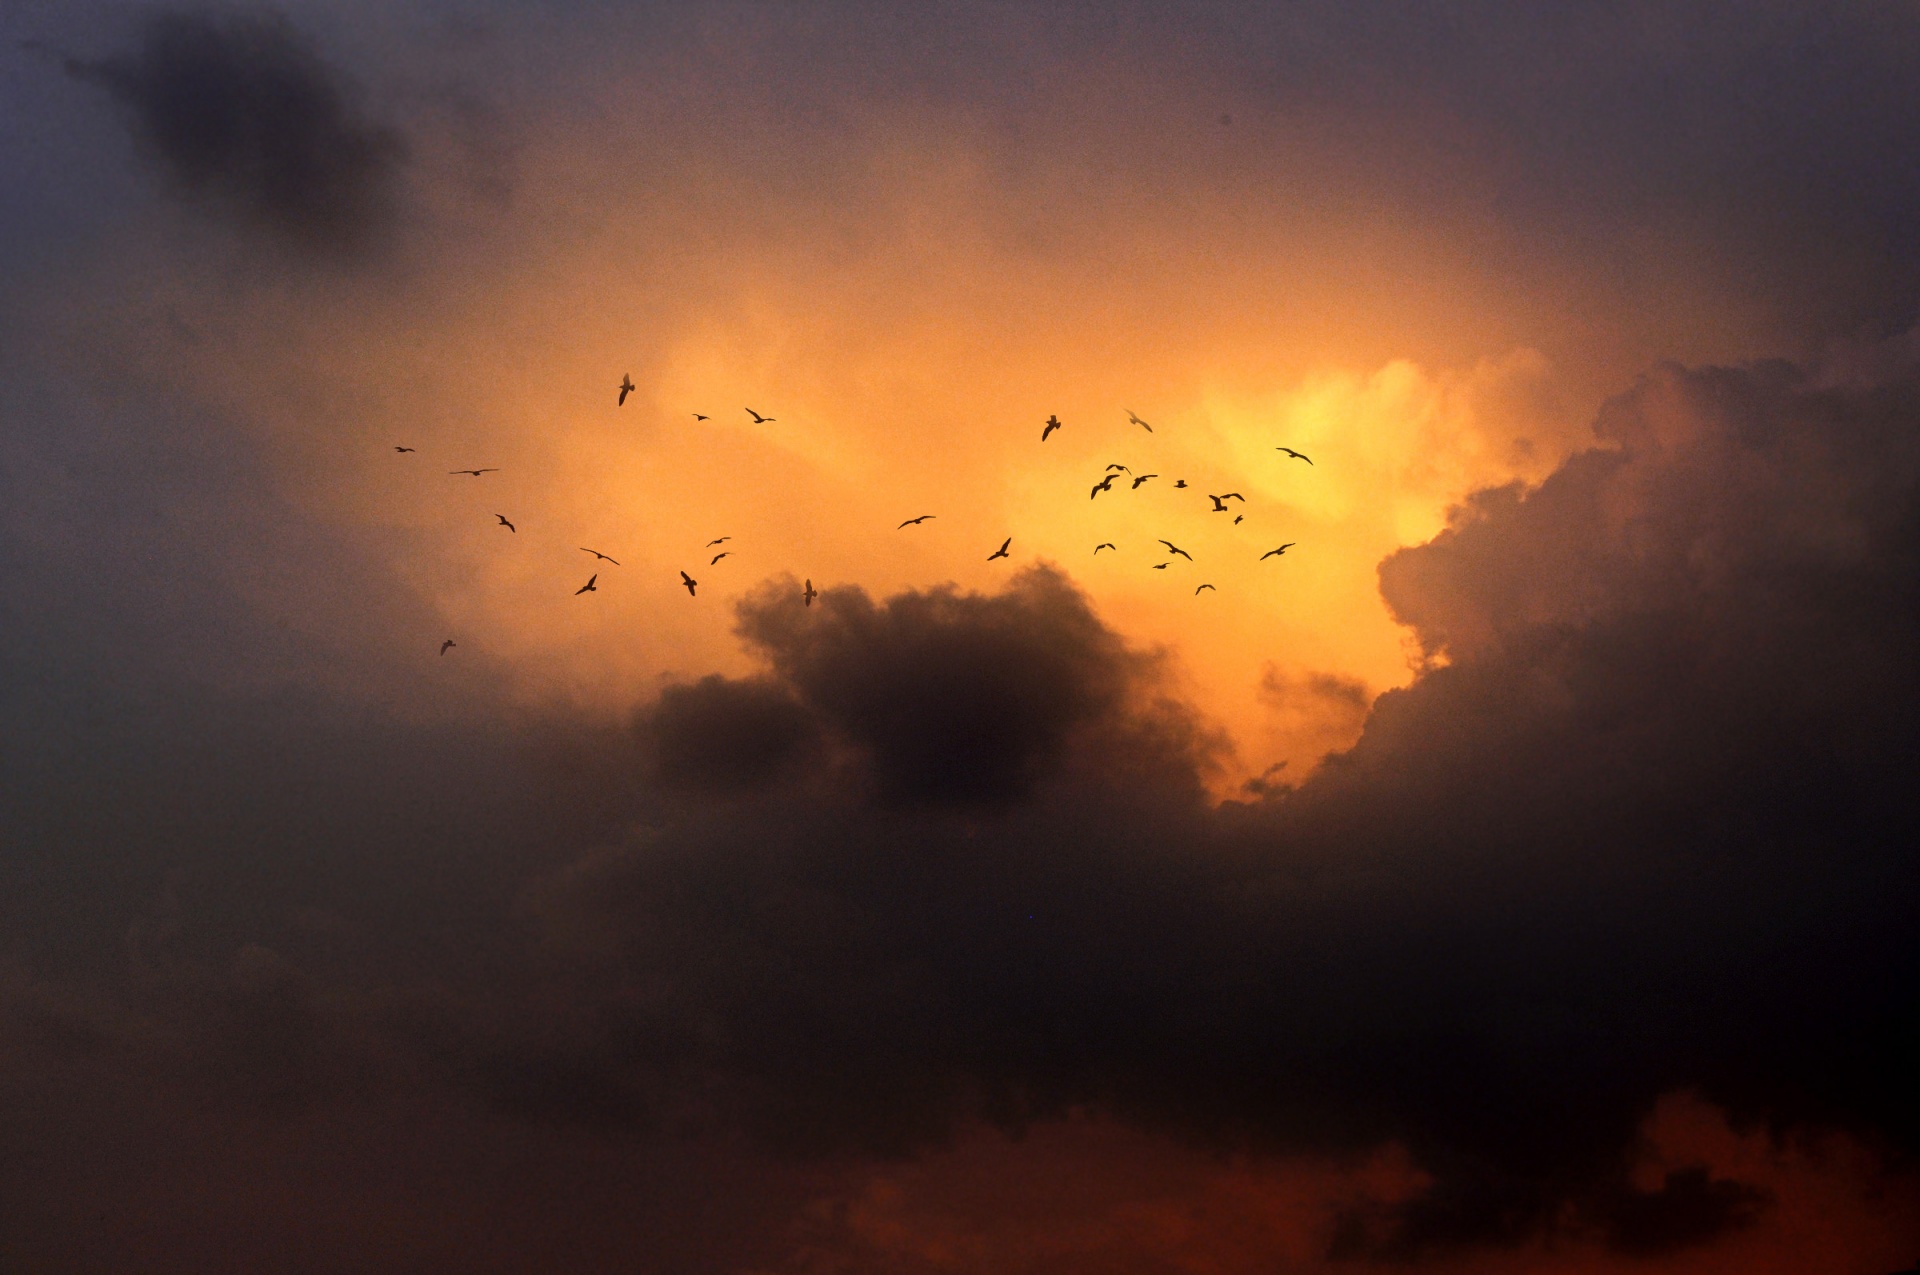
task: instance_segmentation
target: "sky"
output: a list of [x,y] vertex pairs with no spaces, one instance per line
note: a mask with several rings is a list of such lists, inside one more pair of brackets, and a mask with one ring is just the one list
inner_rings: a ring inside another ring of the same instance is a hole
[[45,1271],[1232,1275],[1366,1270],[1527,1275],[1888,1274],[1920,1257],[1920,865],[1912,768],[1920,727],[1920,12],[1902,3],[811,4],[302,0],[272,8],[17,0],[0,9],[0,1147],[0,1268]]

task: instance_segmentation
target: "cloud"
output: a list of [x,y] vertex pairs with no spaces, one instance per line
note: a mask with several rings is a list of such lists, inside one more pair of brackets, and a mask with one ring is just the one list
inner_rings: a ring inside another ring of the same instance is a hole
[[340,75],[286,19],[270,13],[159,10],[145,16],[138,52],[93,60],[65,57],[68,74],[102,87],[127,110],[135,136],[182,195],[212,198],[242,219],[303,247],[337,254],[365,248],[390,228],[398,211],[399,184],[408,149],[399,131],[362,117]]

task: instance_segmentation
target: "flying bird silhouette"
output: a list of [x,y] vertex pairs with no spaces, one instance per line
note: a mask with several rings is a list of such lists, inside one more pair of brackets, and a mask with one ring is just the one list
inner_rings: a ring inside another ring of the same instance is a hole
[[1263,561],[1268,557],[1284,555],[1285,551],[1289,548],[1293,547],[1296,542],[1288,542],[1262,555],[1259,560]]
[[1009,557],[1009,549],[1011,542],[1011,537],[1008,537],[1003,543],[1001,547],[986,560],[989,562],[996,559]]
[[1236,515],[1233,521],[1233,525],[1237,525],[1244,520],[1244,514]]
[[711,418],[707,415],[703,414],[697,413],[692,413],[693,418],[697,421],[705,421]]
[[1131,488],[1136,489],[1150,479],[1159,476],[1156,474],[1150,473],[1134,477]]
[[1213,501],[1213,512],[1225,512],[1227,511],[1221,497],[1209,494],[1207,498]]
[[1302,460],[1311,465],[1313,464],[1309,457],[1290,448],[1281,446],[1275,448],[1285,453],[1290,457]]
[[1166,546],[1172,554],[1186,557],[1189,561],[1193,560],[1190,554],[1162,538],[1159,542]]
[[1045,442],[1052,432],[1063,426],[1056,415],[1050,415],[1044,424],[1041,442]]
[[810,607],[813,600],[818,595],[816,590],[813,588],[810,578],[805,581],[805,588],[803,592],[803,601],[805,606]]
[[1106,468],[1110,471],[1123,471],[1131,474],[1132,472],[1128,467],[1122,464],[1114,463],[1110,463]]
[[744,408],[753,419],[754,423],[758,424],[765,423],[774,423],[776,418],[767,417],[763,416],[753,409],[749,408]]
[[1103,549],[1113,549],[1117,552],[1116,546],[1110,542],[1106,542],[1096,546],[1093,552],[1096,554]]
[[442,657],[449,648],[454,648],[457,644],[451,639],[447,639],[440,645],[439,653]]
[[698,582],[692,578],[683,570],[680,573],[683,584],[687,589],[691,596],[697,596],[696,589]]
[[596,585],[597,577],[597,572],[590,577],[588,582],[575,592],[575,596],[586,592],[597,591]]
[[1245,503],[1244,497],[1237,493],[1230,492],[1222,495],[1208,495],[1208,499],[1214,502],[1214,512],[1227,512],[1224,501],[1228,499],[1238,499]]
[[1217,591],[1214,586],[1209,583],[1204,583],[1196,587],[1194,592],[1196,597],[1200,591],[1207,590],[1213,590]]
[[583,547],[582,546],[580,551],[587,552],[596,557],[596,559],[606,561],[615,565],[622,565],[604,553]]
[[730,540],[732,536],[722,536],[707,543],[706,547],[713,547],[724,543]]
[[1140,418],[1131,409],[1127,409],[1127,414],[1130,422],[1139,425],[1149,432],[1153,432],[1152,426]]
[[619,389],[619,396],[616,406],[624,406],[627,397],[635,388],[628,374],[623,374],[623,379]]
[[489,472],[498,472],[498,468],[483,468],[479,469],[468,469],[456,471],[449,471],[449,475],[471,475],[477,477]]
[[395,445],[394,450],[397,453],[410,453],[415,451],[415,448]]
[[511,532],[517,532],[513,523],[506,519],[504,515],[495,514],[499,524],[504,526]]
[[715,564],[722,559],[730,555],[730,551],[723,551],[711,558],[710,566]]
[[1090,495],[1090,499],[1094,498],[1101,492],[1110,490],[1113,482],[1118,475],[1114,473],[1108,473],[1102,481],[1094,486]]
[[934,518],[934,515],[924,515],[907,520],[900,524],[896,529],[903,529],[908,526],[920,524],[927,520]]
[[1171,564],[1163,562],[1163,563],[1154,565],[1153,569],[1158,570],[1165,570]]
[[1184,479],[1177,479],[1174,485],[1176,489],[1185,489],[1188,485]]

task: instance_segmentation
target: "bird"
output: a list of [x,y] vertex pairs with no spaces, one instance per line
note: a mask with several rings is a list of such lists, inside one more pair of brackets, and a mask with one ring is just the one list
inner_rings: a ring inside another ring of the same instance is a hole
[[628,396],[635,388],[628,374],[623,374],[623,379],[619,389],[619,395],[617,406],[623,406]]
[[451,639],[447,639],[440,646],[439,654],[443,656],[449,648],[454,648],[457,644]]
[[923,515],[918,517],[909,519],[900,524],[896,529],[903,529],[908,526],[913,525],[917,525],[935,517],[934,515]]
[[730,540],[732,536],[722,536],[707,543],[706,547],[713,547],[724,543]]
[[1165,570],[1171,564],[1163,562],[1163,563],[1154,565],[1153,569],[1160,570]]
[[581,546],[581,551],[589,553],[599,559],[617,565],[622,565],[604,553],[587,548]]
[[755,424],[768,423],[774,423],[776,418],[767,417],[763,416],[751,408],[744,408],[753,419]]
[[722,559],[730,555],[730,551],[723,551],[711,558],[710,566],[716,564]]
[[417,449],[410,447],[396,445],[393,450],[397,453],[410,453],[415,451]]
[[498,468],[483,468],[479,469],[470,469],[455,471],[449,471],[449,475],[471,475],[477,477],[489,472],[498,472]]
[[1279,445],[1276,449],[1285,453],[1290,457],[1302,460],[1311,465],[1313,464],[1309,457],[1290,448]]
[[711,418],[707,415],[703,414],[695,412],[691,414],[696,421],[705,421]]
[[1157,541],[1166,546],[1172,554],[1186,557],[1189,561],[1193,560],[1190,554],[1174,545],[1170,542],[1162,539]]
[[1233,525],[1237,525],[1244,520],[1244,514],[1236,515],[1233,521]]
[[1285,551],[1293,546],[1296,542],[1288,542],[1260,556],[1259,560],[1264,561],[1267,557],[1284,555]]
[[1196,587],[1194,592],[1196,597],[1200,591],[1207,590],[1213,590],[1217,591],[1214,586],[1209,583],[1204,583]]
[[696,589],[698,582],[692,578],[683,570],[680,573],[683,584],[687,589],[691,596],[697,596]]
[[1063,426],[1055,414],[1050,414],[1044,425],[1041,442],[1046,441],[1050,434]]
[[810,578],[805,581],[805,587],[803,593],[803,602],[805,606],[810,607],[813,599],[818,596],[817,591],[813,588]]
[[1152,426],[1139,417],[1131,409],[1127,409],[1127,414],[1130,422],[1141,426],[1149,432],[1153,432]]
[[1176,489],[1185,489],[1188,485],[1184,479],[1177,479],[1174,485]]
[[1214,502],[1213,512],[1227,512],[1226,508],[1223,502],[1222,497],[1209,494],[1207,498]]
[[1226,512],[1225,499],[1238,499],[1245,503],[1244,497],[1237,493],[1226,493],[1218,496],[1209,494],[1207,498],[1214,502],[1214,512]]
[[1111,485],[1117,475],[1109,472],[1102,481],[1094,486],[1090,495],[1090,499],[1096,497],[1100,492],[1111,490]]
[[1005,558],[1009,556],[1009,549],[1011,542],[1011,537],[1008,537],[1003,543],[1001,547],[986,560],[990,561],[1001,558]]
[[1114,549],[1117,553],[1117,548],[1112,542],[1106,542],[1096,546],[1093,553],[1097,554],[1101,549]]
[[597,573],[591,576],[586,584],[576,591],[575,596],[590,591],[597,591],[596,585],[597,577]]
[[1159,476],[1151,473],[1133,477],[1132,488],[1136,489],[1150,479]]
[[1123,471],[1131,474],[1132,472],[1128,467],[1122,464],[1114,463],[1110,463],[1106,468],[1110,471]]
[[499,524],[504,526],[511,532],[518,532],[512,522],[506,519],[504,515],[495,514]]

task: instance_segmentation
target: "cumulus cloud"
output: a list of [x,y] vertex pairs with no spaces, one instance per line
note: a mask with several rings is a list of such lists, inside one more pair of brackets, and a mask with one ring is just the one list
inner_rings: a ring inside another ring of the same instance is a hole
[[208,197],[241,218],[304,247],[331,252],[363,249],[388,229],[396,213],[407,148],[398,130],[363,117],[339,72],[325,62],[305,35],[273,13],[158,10],[145,16],[138,51],[99,59],[64,58],[67,73],[103,88],[126,109],[135,136],[178,191],[194,198]]

